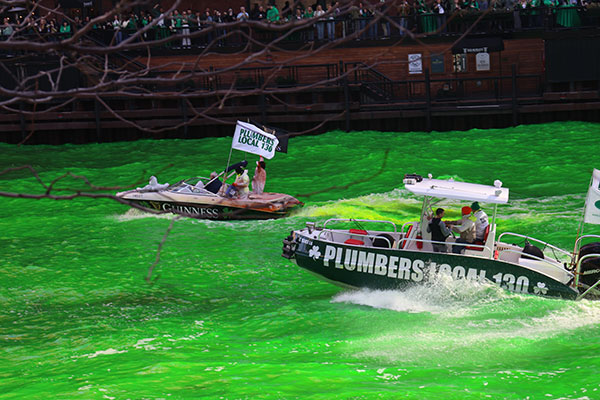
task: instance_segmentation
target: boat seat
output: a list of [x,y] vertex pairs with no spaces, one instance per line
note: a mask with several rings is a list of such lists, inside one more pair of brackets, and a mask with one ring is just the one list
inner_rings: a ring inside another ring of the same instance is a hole
[[[347,239],[344,243],[346,244],[357,245],[365,245],[365,242],[362,240],[353,238],[349,238],[351,239]],[[368,231],[361,229],[349,229],[349,233],[353,234],[364,235],[368,235]]]
[[[488,225],[485,230],[484,234],[484,238],[482,242],[482,240],[475,240],[474,244],[484,246],[487,241],[490,229],[490,225]],[[483,251],[483,247],[469,246],[465,246],[465,249],[479,251]]]
[[350,238],[352,239],[348,239],[343,243],[347,244],[358,245],[363,245],[365,244],[364,241],[363,241],[356,239]]

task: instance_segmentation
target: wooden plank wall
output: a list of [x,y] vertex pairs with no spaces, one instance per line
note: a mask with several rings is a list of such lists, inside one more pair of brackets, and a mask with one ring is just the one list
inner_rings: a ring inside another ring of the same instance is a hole
[[[169,64],[168,70],[174,71],[183,65],[183,69],[192,69],[195,64],[198,70],[202,69],[207,70],[212,67],[216,70],[227,68],[240,63],[245,67],[263,67],[271,65],[287,64],[291,65],[332,64],[360,62],[370,65],[375,69],[395,81],[412,80],[423,80],[423,74],[408,74],[408,54],[423,54],[423,68],[431,68],[430,56],[444,54],[444,73],[431,73],[431,79],[440,80],[455,78],[481,78],[495,76],[511,76],[511,66],[515,64],[517,74],[535,74],[543,76],[544,70],[544,44],[541,38],[530,38],[532,39],[504,40],[505,51],[490,53],[490,71],[476,71],[475,54],[467,54],[467,72],[453,73],[453,57],[451,52],[452,42],[428,44],[400,43],[388,46],[343,48],[320,50],[311,53],[298,51],[282,52],[257,53],[256,63],[243,63],[251,55],[247,52],[232,54],[211,54],[203,56],[181,54],[165,57],[154,57],[149,61],[152,66],[158,68],[163,65]],[[312,69],[302,73],[298,80],[314,81],[324,78],[314,74],[323,74],[323,69]],[[511,81],[507,80],[502,83],[504,89],[510,89]],[[139,61],[146,64],[147,58],[140,58]],[[481,91],[489,89],[481,87]]]

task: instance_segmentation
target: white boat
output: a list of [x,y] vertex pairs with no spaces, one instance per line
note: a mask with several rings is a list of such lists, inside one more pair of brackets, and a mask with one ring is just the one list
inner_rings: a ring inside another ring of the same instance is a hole
[[[195,218],[221,220],[248,219],[269,219],[287,216],[294,209],[300,207],[304,204],[291,195],[280,193],[251,193],[241,196],[228,196],[224,190],[219,190],[222,184],[226,184],[227,174],[239,167],[247,167],[247,160],[230,166],[231,155],[230,151],[227,167],[217,176],[212,178],[200,177],[185,179],[173,185],[159,184],[155,177],[151,177],[149,184],[144,187],[117,193],[116,196],[137,207],[151,211],[173,213]],[[236,149],[247,153],[256,154],[271,160],[277,150],[282,151],[279,140],[274,134],[270,134],[251,124],[238,121],[234,135],[231,150]],[[225,182],[221,182],[220,177],[225,175]]]
[[[401,289],[434,281],[439,274],[446,274],[455,279],[490,281],[512,292],[573,299],[588,298],[600,298],[600,235],[581,235],[576,239],[573,251],[564,250],[531,236],[510,232],[496,234],[496,207],[509,201],[509,190],[498,180],[493,186],[408,175],[404,179],[405,189],[424,198],[419,220],[405,223],[399,228],[394,222],[346,219],[329,219],[321,227],[309,221],[305,228],[293,231],[283,242],[283,256],[293,261],[300,267],[328,281],[346,288]],[[481,243],[457,243],[451,238],[444,242],[432,240],[428,229],[434,206],[446,199],[484,203],[492,207],[489,224]],[[584,223],[600,223],[600,171],[594,170],[586,204]],[[447,252],[434,252],[434,245],[447,246]],[[456,254],[450,251],[455,245],[462,251]]]

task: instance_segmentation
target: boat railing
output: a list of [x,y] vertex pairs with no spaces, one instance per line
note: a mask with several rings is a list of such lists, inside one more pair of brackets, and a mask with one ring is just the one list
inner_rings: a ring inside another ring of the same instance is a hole
[[584,238],[585,239],[589,239],[591,238],[600,239],[600,235],[590,234],[588,235],[583,235],[577,238],[576,242],[575,243],[575,248],[573,256],[575,257],[579,252],[581,244]]
[[377,223],[383,223],[390,224],[392,225],[394,229],[394,233],[397,233],[397,228],[396,224],[390,221],[378,220],[353,219],[333,218],[325,221],[324,225],[323,223],[323,228],[325,228],[329,222],[346,222]]
[[[511,232],[504,232],[498,236],[497,243],[502,241],[501,239],[506,236],[512,236],[525,239],[525,241],[532,241],[538,244],[543,245],[544,249],[548,248],[557,252],[565,256],[570,260],[571,258],[571,253],[541,240],[525,235],[520,234]],[[558,257],[554,257],[557,259],[558,261]],[[530,256],[530,254],[527,255]],[[503,242],[506,243],[508,242]]]
[[[393,248],[392,242],[386,237],[381,235],[382,234],[369,234],[353,233],[348,232],[346,233],[342,233],[351,236],[355,236],[364,238],[383,240],[388,243],[388,248]],[[321,236],[325,233],[332,233],[330,234],[336,233],[335,231],[331,229],[327,229],[323,228],[323,229],[319,231],[319,233],[317,237],[318,240],[322,240]]]
[[537,261],[540,261],[557,270],[562,273],[566,273],[572,277],[574,275],[565,269],[562,265],[556,265],[560,261],[553,262],[547,259],[542,258],[531,254],[525,253],[521,251],[510,249],[504,249],[499,252],[499,257],[500,259],[500,254],[505,253],[510,253],[517,254],[521,257],[525,256],[530,259],[533,259]]
[[404,237],[398,241],[398,248],[404,248],[403,244],[406,242],[424,243],[435,244],[447,245],[465,247],[470,247],[480,249],[483,251],[485,249],[492,250],[488,246],[477,244],[467,243],[440,241],[428,240],[430,239],[416,238],[411,239]]

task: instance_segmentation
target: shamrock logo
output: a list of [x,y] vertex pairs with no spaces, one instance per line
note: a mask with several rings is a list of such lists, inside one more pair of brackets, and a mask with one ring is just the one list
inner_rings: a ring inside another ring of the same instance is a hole
[[314,258],[312,259],[317,260],[321,255],[320,250],[319,252],[319,247],[315,245],[309,251],[309,257]]
[[537,294],[545,295],[547,293],[548,289],[546,286],[546,284],[542,282],[538,282],[536,286],[534,288],[534,293]]

